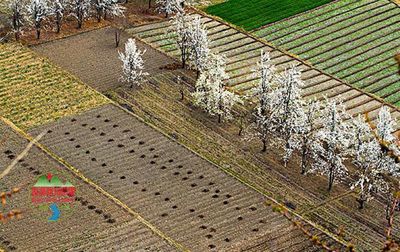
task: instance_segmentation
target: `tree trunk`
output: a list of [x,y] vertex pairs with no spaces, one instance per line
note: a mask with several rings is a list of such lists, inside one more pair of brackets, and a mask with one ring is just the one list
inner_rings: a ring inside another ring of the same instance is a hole
[[37,28],[36,31],[36,39],[39,40],[40,38],[41,31],[40,28]]
[[16,41],[19,41],[20,36],[19,35],[19,31],[16,30],[15,33],[15,37]]
[[358,199],[357,200],[358,204],[359,202],[359,207],[357,207],[361,210],[365,208],[364,207],[366,200],[361,197]]
[[200,74],[200,72],[201,71],[197,70],[196,75],[196,79],[198,79]]
[[332,167],[329,172],[329,176],[328,187],[328,192],[332,192],[331,191],[333,187],[334,177],[334,173]]
[[303,145],[302,152],[301,167],[301,173],[303,176],[306,172],[307,164],[307,159],[306,161],[307,156],[306,153],[306,149]]
[[180,90],[181,97],[181,101],[185,100],[184,99],[184,92],[182,88]]
[[220,113],[218,116],[218,123],[221,123],[222,119],[222,115]]
[[56,32],[59,33],[60,33],[61,25],[61,17],[59,13],[57,11],[56,18]]
[[151,9],[151,0],[149,0],[148,3],[148,8]]
[[267,141],[264,137],[264,139],[262,139],[263,147],[262,152],[266,152],[267,150]]
[[121,32],[118,30],[116,30],[115,33],[115,38],[116,48],[120,47],[119,46],[120,40],[120,36]]

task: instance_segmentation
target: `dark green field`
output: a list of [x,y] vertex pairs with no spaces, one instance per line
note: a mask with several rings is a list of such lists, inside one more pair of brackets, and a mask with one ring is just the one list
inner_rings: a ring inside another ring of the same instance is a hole
[[218,16],[229,22],[239,26],[247,30],[251,30],[273,22],[278,21],[296,14],[309,10],[327,3],[332,2],[332,0],[256,0],[252,1],[246,0],[228,0],[230,1],[208,7],[206,10],[209,14]]

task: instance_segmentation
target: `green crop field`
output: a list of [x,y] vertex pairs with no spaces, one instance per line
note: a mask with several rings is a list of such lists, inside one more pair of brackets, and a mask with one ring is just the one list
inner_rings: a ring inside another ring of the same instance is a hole
[[297,1],[289,0],[256,0],[252,1],[246,0],[228,0],[230,1],[210,6],[205,11],[212,15],[218,16],[229,22],[242,27],[247,30],[251,30],[270,23],[275,22],[294,15],[317,7],[332,1],[333,0],[295,0]]
[[316,66],[316,68],[323,70],[347,82],[352,85],[380,97],[390,103],[400,106],[400,75],[398,75],[398,67],[394,57],[400,45],[400,34],[398,30],[400,22],[400,8],[390,0],[343,0],[325,6],[316,10],[285,20],[274,23],[254,31],[255,35],[268,41],[276,46],[283,48]]

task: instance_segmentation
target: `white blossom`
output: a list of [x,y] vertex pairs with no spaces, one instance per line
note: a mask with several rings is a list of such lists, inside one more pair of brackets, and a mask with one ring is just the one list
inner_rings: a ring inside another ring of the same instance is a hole
[[258,97],[259,103],[254,113],[256,133],[260,139],[263,143],[263,151],[265,152],[267,148],[267,144],[268,140],[276,130],[276,117],[280,100],[277,95],[279,95],[276,89],[276,71],[275,67],[272,63],[268,52],[261,51],[261,56],[260,60],[257,64],[257,69],[254,70],[255,74],[260,77],[259,84],[254,90],[254,95]]
[[353,159],[353,164],[358,168],[356,172],[357,180],[351,184],[351,190],[357,189],[359,197],[357,200],[359,203],[359,208],[362,209],[365,203],[369,201],[373,198],[373,193],[387,193],[389,188],[388,183],[384,180],[384,175],[392,163],[390,159],[382,150],[378,142],[374,136],[372,130],[368,124],[359,116],[358,118],[354,119],[352,123],[353,133],[352,146],[351,150]]
[[144,62],[142,57],[146,50],[142,51],[136,46],[135,40],[129,39],[125,45],[125,53],[119,52],[119,58],[123,63],[123,76],[121,76],[121,81],[128,83],[133,87],[133,85],[141,86],[140,85],[142,81],[144,77],[148,75],[148,73],[144,71]]
[[186,63],[190,56],[191,50],[193,48],[192,41],[192,17],[183,12],[179,12],[174,18],[172,21],[173,32],[176,36],[175,40],[176,40],[177,45],[181,53],[182,68],[186,68]]
[[182,13],[184,12],[183,5],[183,0],[157,0],[156,2],[158,6],[158,8],[157,8],[160,13],[165,13],[167,18],[170,15],[177,13]]
[[70,4],[71,12],[72,10],[71,15],[76,18],[76,19],[78,23],[78,28],[81,28],[83,24],[83,23],[89,16],[90,11],[91,7],[91,3],[90,0],[71,0]]
[[314,162],[309,172],[316,172],[328,177],[328,190],[330,191],[335,181],[340,180],[347,176],[348,170],[344,163],[347,157],[352,137],[351,130],[349,126],[344,120],[349,117],[345,110],[344,106],[342,104],[335,101],[328,101],[325,108],[322,112],[322,119],[321,117],[322,124],[320,129],[318,130],[317,135],[322,145],[318,146],[318,157]]
[[224,83],[229,77],[225,71],[225,58],[219,55],[210,54],[207,61],[208,63],[208,67],[205,71],[201,73],[196,83],[196,90],[192,95],[195,105],[203,109],[211,115],[217,115],[220,122],[222,117],[230,119],[232,115],[231,112],[234,105],[241,102],[239,96],[228,90]]
[[207,36],[207,32],[204,26],[201,21],[201,17],[194,18],[190,27],[191,31],[190,32],[190,42],[191,50],[189,58],[193,63],[195,68],[198,72],[204,72],[207,67],[207,60],[210,53],[209,45],[209,41]]
[[49,8],[47,4],[47,0],[31,0],[27,7],[27,11],[31,18],[31,22],[32,22],[36,30],[37,38],[38,40],[40,37],[40,33],[42,28],[42,24],[43,20],[45,20],[49,14]]

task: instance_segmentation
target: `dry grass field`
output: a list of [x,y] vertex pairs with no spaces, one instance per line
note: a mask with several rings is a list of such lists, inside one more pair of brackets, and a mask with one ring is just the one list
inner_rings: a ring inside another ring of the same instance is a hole
[[[175,251],[175,249],[132,215],[124,210],[94,188],[68,172],[65,166],[49,156],[39,148],[34,146],[23,159],[19,160],[10,173],[0,180],[0,191],[5,192],[18,187],[20,192],[7,199],[7,205],[0,211],[5,214],[12,210],[20,209],[22,215],[20,219],[15,218],[1,223],[0,246],[7,251],[95,251],[115,251],[115,249],[127,251]],[[47,222],[47,218],[51,216],[50,210],[41,212],[31,203],[31,188],[36,182],[39,176],[48,174],[48,172],[66,174],[66,178],[76,187],[76,200],[70,211],[61,210],[61,219],[56,222]],[[26,148],[28,141],[2,121],[0,121],[0,134],[3,140],[7,139],[0,146],[0,161],[1,171],[10,164]]]
[[83,84],[80,80],[58,67],[52,64],[49,60],[39,57],[29,49],[17,44],[0,44],[0,115],[6,117],[20,127],[24,129],[30,128],[37,125],[55,120],[64,116],[75,114],[109,102],[104,97]]

